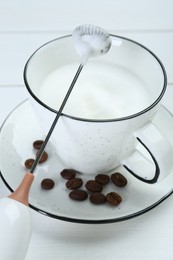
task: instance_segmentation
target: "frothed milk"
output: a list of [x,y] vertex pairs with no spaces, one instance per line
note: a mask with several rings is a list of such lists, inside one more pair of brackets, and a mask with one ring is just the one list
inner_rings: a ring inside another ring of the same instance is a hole
[[[63,111],[63,113],[77,117],[92,119],[110,119],[128,116],[136,113],[144,109],[151,104],[151,102],[146,90],[145,82],[141,79],[133,72],[125,68],[108,63],[96,62],[91,61],[84,67],[72,92]],[[73,63],[61,67],[52,72],[44,79],[37,95],[41,100],[53,109],[58,110],[78,68],[79,64]]]

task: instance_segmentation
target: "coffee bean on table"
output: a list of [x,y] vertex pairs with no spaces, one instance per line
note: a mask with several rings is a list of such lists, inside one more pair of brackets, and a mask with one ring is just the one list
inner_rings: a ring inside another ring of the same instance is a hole
[[26,160],[24,164],[26,165],[24,166],[28,169],[31,169],[32,166],[35,161],[34,159],[30,158]]
[[[42,155],[39,161],[39,164],[44,163],[46,160],[47,162],[48,156],[48,154],[45,150],[42,154]],[[38,155],[39,150],[37,153]]]
[[111,192],[107,194],[106,197],[106,201],[110,204],[114,206],[116,206],[120,204],[122,200],[121,196],[117,193],[115,192]]
[[106,198],[105,195],[100,192],[95,192],[90,195],[90,200],[92,203],[97,205],[102,204],[106,202]]
[[85,186],[89,191],[94,192],[101,192],[102,190],[103,189],[101,184],[94,180],[91,180],[87,181],[87,182]]
[[37,140],[33,142],[33,146],[36,150],[40,150],[41,147],[44,141],[42,140]]
[[43,179],[41,183],[41,187],[46,190],[49,190],[53,188],[55,183],[54,182],[52,179],[46,178],[47,179]]
[[63,178],[67,180],[69,180],[73,178],[75,178],[76,174],[76,171],[72,169],[64,169],[64,170],[60,172],[60,174],[62,177]]
[[123,187],[127,185],[127,180],[121,173],[115,172],[117,173],[113,173],[111,176],[111,179],[114,184],[119,187]]
[[110,180],[110,177],[108,175],[104,174],[98,174],[97,176],[96,174],[95,180],[101,184],[104,185],[108,184]]
[[77,189],[81,187],[83,183],[83,180],[80,178],[75,178],[68,180],[66,183],[66,187],[71,190]]
[[69,197],[74,200],[81,201],[85,201],[83,200],[87,199],[88,195],[86,191],[82,190],[77,190],[79,189],[75,190],[74,190],[69,193]]

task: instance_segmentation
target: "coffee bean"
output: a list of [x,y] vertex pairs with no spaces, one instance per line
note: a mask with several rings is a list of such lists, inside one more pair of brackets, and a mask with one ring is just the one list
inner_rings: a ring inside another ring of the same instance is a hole
[[63,178],[67,180],[69,180],[73,178],[75,178],[76,174],[76,171],[72,169],[64,169],[64,170],[60,172],[60,174],[62,177]]
[[117,193],[115,192],[111,192],[106,195],[106,199],[108,203],[114,206],[116,206],[120,204],[122,200],[121,196]]
[[71,190],[80,188],[82,186],[83,182],[84,181],[80,178],[75,178],[68,180],[66,184],[66,187]]
[[32,166],[35,161],[34,159],[30,158],[31,159],[27,159],[24,164],[26,165],[24,166],[28,169],[31,169]]
[[95,192],[90,195],[90,201],[94,204],[98,204],[96,205],[102,204],[106,202],[106,198],[105,195],[99,192]]
[[91,180],[87,181],[87,182],[85,186],[89,191],[94,192],[101,192],[102,190],[102,185],[96,181],[94,180]]
[[41,187],[46,190],[49,190],[53,188],[55,183],[54,182],[52,179],[46,178],[47,179],[43,179],[41,183]]
[[127,180],[121,173],[115,172],[117,173],[113,173],[111,176],[111,179],[114,184],[119,187],[123,187],[127,185]]
[[69,197],[74,200],[81,201],[85,201],[83,200],[87,199],[88,195],[86,191],[82,190],[74,190],[69,193]]
[[[39,161],[40,164],[45,162],[46,160],[47,162],[48,156],[48,155],[46,151],[45,150],[42,154],[42,155]],[[38,155],[39,150],[37,153]]]
[[104,185],[108,184],[110,180],[110,177],[108,175],[104,174],[98,174],[97,176],[96,174],[95,180],[101,184]]
[[36,150],[40,150],[41,147],[44,141],[42,140],[37,140],[33,142],[33,146]]

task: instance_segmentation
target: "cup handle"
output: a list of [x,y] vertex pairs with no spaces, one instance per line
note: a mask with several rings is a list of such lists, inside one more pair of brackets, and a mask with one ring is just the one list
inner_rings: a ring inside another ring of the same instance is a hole
[[[152,164],[152,167],[154,164],[154,170],[152,173],[153,178],[147,179],[149,178],[144,178],[138,174],[137,175],[136,170],[133,170],[132,163],[130,162],[130,158],[127,158],[122,164],[126,170],[130,173],[135,177],[144,183],[153,184],[157,182],[166,174],[164,173],[168,174],[170,169],[171,168],[173,163],[172,162],[173,150],[172,146],[167,138],[153,123],[150,123],[138,131],[135,135],[137,142],[142,148],[145,153]],[[143,153],[139,153],[143,160],[146,160],[146,156],[143,155]],[[133,163],[134,165],[134,160]]]
[[136,138],[140,143],[146,150],[149,154],[155,166],[155,173],[153,178],[148,180],[134,173],[133,170],[132,170],[126,165],[125,164],[123,165],[126,170],[128,171],[135,177],[141,181],[145,182],[146,183],[151,184],[156,183],[159,177],[160,173],[160,168],[157,161],[154,156],[150,150],[139,137],[136,137]]

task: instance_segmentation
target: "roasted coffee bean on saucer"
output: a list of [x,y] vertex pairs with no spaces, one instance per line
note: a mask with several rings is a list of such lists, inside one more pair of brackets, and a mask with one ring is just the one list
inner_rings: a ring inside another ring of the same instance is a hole
[[76,170],[70,169],[65,169],[60,172],[61,177],[67,180],[69,180],[76,177],[76,172],[77,174]]
[[49,190],[53,188],[55,183],[54,182],[52,179],[48,178],[44,179],[43,179],[41,183],[41,187],[46,190]]
[[106,197],[106,201],[110,204],[114,206],[116,206],[120,204],[122,200],[121,196],[117,193],[115,192],[111,192],[107,194]]
[[24,164],[26,165],[24,166],[28,169],[31,169],[32,166],[35,161],[34,159],[30,158],[26,160]]
[[94,180],[88,180],[85,186],[89,191],[94,192],[101,192],[103,188],[101,184]]
[[81,201],[85,201],[83,200],[87,199],[88,195],[86,191],[82,190],[75,189],[77,190],[74,190],[69,193],[69,197],[74,200]]
[[110,180],[110,177],[108,175],[104,174],[98,174],[97,176],[96,174],[95,180],[101,184],[104,185],[108,184]]
[[42,140],[37,140],[33,142],[33,146],[36,150],[40,150],[41,147],[44,141]]
[[77,189],[81,187],[83,183],[83,180],[80,178],[75,178],[68,180],[66,183],[66,187],[71,190]]
[[[48,157],[48,154],[45,150],[42,154],[41,159],[40,157],[39,164],[45,163],[43,162],[47,161]],[[39,150],[37,153],[38,155]]]
[[106,202],[106,198],[105,195],[100,192],[95,192],[91,194],[90,197],[90,201],[94,204],[98,205],[103,204]]
[[111,176],[111,179],[114,184],[119,187],[123,187],[127,185],[127,180],[121,173],[117,172],[115,174],[114,172]]

